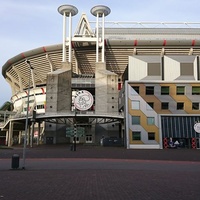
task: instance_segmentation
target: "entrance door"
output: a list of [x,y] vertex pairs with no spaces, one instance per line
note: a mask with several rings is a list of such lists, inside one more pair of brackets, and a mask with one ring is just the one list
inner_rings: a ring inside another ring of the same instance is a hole
[[195,148],[200,149],[200,138],[196,138],[196,145],[197,147]]
[[86,135],[85,139],[86,137],[86,143],[92,143],[92,135]]

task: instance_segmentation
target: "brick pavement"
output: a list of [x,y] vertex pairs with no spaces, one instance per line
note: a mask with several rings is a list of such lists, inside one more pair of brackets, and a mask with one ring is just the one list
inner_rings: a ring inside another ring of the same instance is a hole
[[[130,149],[128,150],[123,147],[108,147],[96,146],[78,145],[75,152],[70,150],[70,145],[43,145],[39,146],[36,146],[32,148],[27,147],[26,152],[26,157],[29,158],[104,158],[127,159],[131,159],[154,160],[162,160],[185,161],[200,161],[200,150],[194,149],[176,149],[150,150],[146,150]],[[0,158],[11,158],[14,153],[18,154],[22,157],[23,150],[23,146],[14,146],[13,149],[0,149]]]
[[31,199],[38,200],[65,200],[91,200],[95,199],[100,200],[128,200],[137,199],[141,200],[174,199],[189,200],[187,199],[199,200],[200,196],[200,173],[199,150],[127,150],[123,148],[97,147],[79,146],[76,152],[71,152],[69,146],[40,146],[42,147],[27,148],[27,162],[28,166],[26,170],[19,170],[1,169],[2,163],[9,163],[13,153],[19,153],[21,158],[22,147],[17,147],[12,150],[0,150],[0,199],[5,200],[27,200]]

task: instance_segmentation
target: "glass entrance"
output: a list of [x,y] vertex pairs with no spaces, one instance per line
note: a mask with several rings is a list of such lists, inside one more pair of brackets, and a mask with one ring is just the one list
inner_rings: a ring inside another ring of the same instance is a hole
[[200,149],[200,138],[196,138],[196,143],[197,149]]
[[86,135],[85,139],[86,137],[86,143],[92,143],[92,135]]

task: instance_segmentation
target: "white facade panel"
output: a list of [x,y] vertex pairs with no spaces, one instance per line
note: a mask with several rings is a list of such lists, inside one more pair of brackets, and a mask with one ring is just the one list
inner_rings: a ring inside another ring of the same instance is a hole
[[142,79],[146,77],[147,75],[147,63],[134,57],[129,56],[129,69],[128,67],[129,73],[128,73],[129,75],[128,80],[132,80],[137,81]]
[[197,72],[198,72],[197,68],[198,68],[197,62],[197,58],[196,56],[194,63],[193,68],[194,66],[193,72],[194,70],[194,77],[196,81],[198,80],[198,76]]
[[180,75],[180,63],[177,61],[170,58],[171,57],[164,56],[164,77],[165,81],[173,81],[179,77]]

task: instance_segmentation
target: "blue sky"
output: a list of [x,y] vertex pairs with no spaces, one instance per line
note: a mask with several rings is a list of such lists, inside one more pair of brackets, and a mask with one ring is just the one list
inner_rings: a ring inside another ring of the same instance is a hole
[[[60,5],[67,4],[76,6],[79,11],[77,15],[73,17],[73,25],[75,30],[82,13],[86,13],[89,21],[96,21],[95,17],[90,12],[91,8],[97,5],[107,5],[111,10],[110,15],[106,17],[105,21],[120,21],[153,22],[200,22],[200,14],[199,10],[200,4],[200,0],[192,0],[188,1],[178,0],[168,0],[164,1],[158,0],[142,0],[138,1],[130,0],[95,0],[91,1],[85,0],[70,0],[66,1],[60,0],[27,0],[0,0],[1,5],[0,10],[0,70],[7,60],[21,53],[38,47],[61,43],[62,43],[62,16],[58,13],[57,9]],[[11,90],[9,85],[0,73],[0,108],[5,101],[9,101],[11,96]]]

